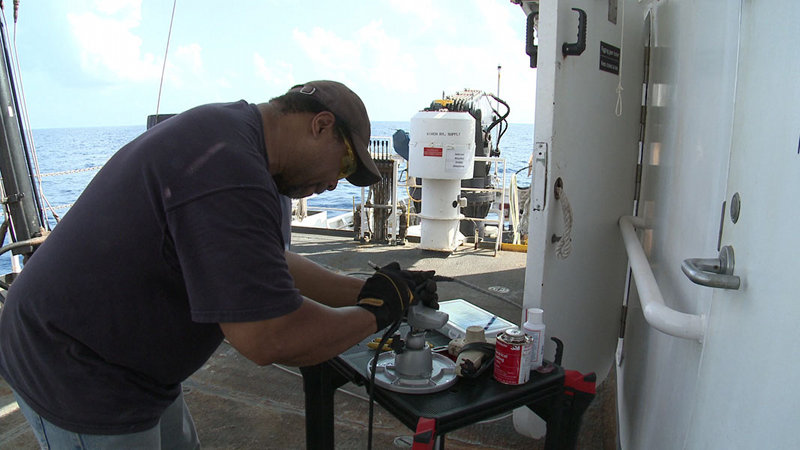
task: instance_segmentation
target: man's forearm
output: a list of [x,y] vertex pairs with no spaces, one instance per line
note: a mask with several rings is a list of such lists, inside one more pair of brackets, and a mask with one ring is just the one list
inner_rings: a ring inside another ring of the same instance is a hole
[[288,265],[296,286],[303,296],[332,307],[351,306],[356,303],[357,296],[364,284],[364,280],[339,274],[329,270],[300,255],[287,251],[286,258]]
[[362,340],[376,331],[376,320],[374,315],[361,307],[331,308],[320,304],[305,298],[299,309],[289,314],[272,319],[253,322],[220,323],[220,328],[233,347],[249,359],[260,365],[278,363],[296,366],[313,365],[334,357]]

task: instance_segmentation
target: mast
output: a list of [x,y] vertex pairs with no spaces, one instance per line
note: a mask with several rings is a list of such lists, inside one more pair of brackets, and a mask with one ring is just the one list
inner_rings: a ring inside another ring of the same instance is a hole
[[[6,207],[10,221],[11,237],[14,242],[26,241],[42,235],[45,224],[39,199],[33,179],[28,150],[13,78],[13,71],[9,56],[4,22],[0,20],[0,38],[2,42],[2,52],[0,52],[0,123],[0,172],[4,196],[1,201]],[[30,255],[35,249],[35,242],[13,248],[12,253]]]

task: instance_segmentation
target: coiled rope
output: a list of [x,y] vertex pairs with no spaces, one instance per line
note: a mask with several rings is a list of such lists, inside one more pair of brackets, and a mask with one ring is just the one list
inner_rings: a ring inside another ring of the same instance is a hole
[[554,236],[555,248],[555,252],[556,256],[562,259],[566,259],[570,255],[572,248],[572,235],[573,217],[572,210],[562,184],[557,183],[555,187],[555,196],[561,205],[564,224],[564,228],[562,236],[558,237]]

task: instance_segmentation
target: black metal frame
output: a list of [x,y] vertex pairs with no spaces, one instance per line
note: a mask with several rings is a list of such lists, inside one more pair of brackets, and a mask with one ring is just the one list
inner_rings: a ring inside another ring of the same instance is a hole
[[[547,373],[532,372],[529,383],[517,386],[504,385],[494,380],[489,372],[476,379],[461,379],[452,387],[439,393],[420,395],[397,393],[375,386],[373,399],[411,429],[415,430],[420,418],[434,419],[436,423],[436,436],[442,444],[446,433],[526,405],[547,422],[546,449],[575,448],[582,415],[588,402],[580,407],[574,407],[574,393],[564,390],[565,370],[558,365],[550,364],[551,371]],[[304,381],[306,413],[306,445],[308,449],[334,449],[334,392],[349,381],[362,386],[369,383],[366,367],[374,353],[363,348],[355,348],[319,365],[301,368]]]

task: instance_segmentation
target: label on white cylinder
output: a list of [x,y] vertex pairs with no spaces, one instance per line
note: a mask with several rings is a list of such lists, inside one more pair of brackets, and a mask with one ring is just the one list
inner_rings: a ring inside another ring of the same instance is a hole
[[475,158],[470,158],[470,154],[474,154],[474,145],[471,147],[467,145],[453,145],[446,148],[446,152],[445,171],[449,173],[464,173],[467,169],[467,161],[470,161],[470,167],[472,167],[472,161]]
[[430,157],[442,157],[443,155],[443,148],[441,147],[424,147],[423,150],[423,156]]
[[468,179],[473,177],[475,147],[475,120],[468,112],[432,111],[423,111],[415,114],[411,121],[409,149],[409,175],[422,178],[454,180]]

